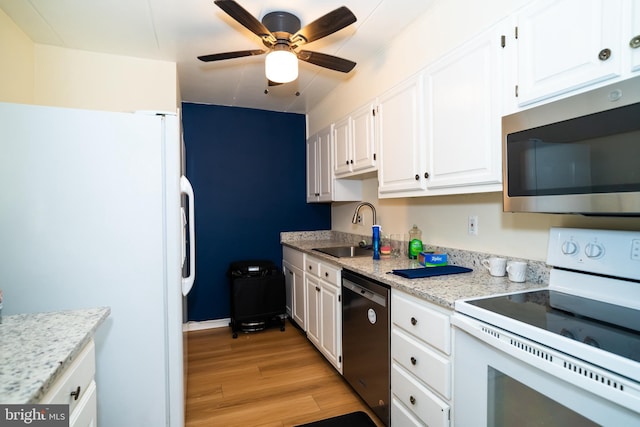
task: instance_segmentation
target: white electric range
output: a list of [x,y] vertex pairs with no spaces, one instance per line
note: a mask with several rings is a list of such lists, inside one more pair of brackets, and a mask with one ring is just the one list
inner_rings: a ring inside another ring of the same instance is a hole
[[457,301],[453,318],[454,330],[454,422],[456,426],[477,426],[481,419],[487,426],[537,426],[640,425],[640,232],[562,228],[551,228],[546,262],[552,267],[548,289]]

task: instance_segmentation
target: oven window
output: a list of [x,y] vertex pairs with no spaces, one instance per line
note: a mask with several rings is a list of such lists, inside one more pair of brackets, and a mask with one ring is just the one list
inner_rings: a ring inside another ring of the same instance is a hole
[[636,164],[640,155],[640,104],[638,103],[507,135],[507,151],[508,193],[509,197],[628,192],[640,191],[640,170]]
[[488,398],[487,425],[495,427],[511,426],[526,427],[540,426],[551,427],[585,427],[598,425],[569,409],[496,369],[488,367]]

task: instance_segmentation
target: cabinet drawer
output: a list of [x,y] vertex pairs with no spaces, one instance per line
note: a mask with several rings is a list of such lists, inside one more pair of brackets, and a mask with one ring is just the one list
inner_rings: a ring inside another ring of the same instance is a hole
[[408,371],[423,381],[447,399],[451,399],[451,362],[447,359],[404,332],[398,328],[392,327],[391,350],[393,360],[404,367]]
[[75,411],[70,416],[69,427],[97,427],[97,403],[96,386],[95,381],[91,381],[86,391],[81,399],[80,399]]
[[391,401],[391,425],[403,426],[412,427],[423,427],[426,425],[416,418],[415,414],[410,411],[394,396],[392,396]]
[[320,263],[317,259],[307,256],[305,258],[305,265],[304,269],[305,273],[314,275],[315,276],[320,277]]
[[321,263],[319,266],[320,276],[323,280],[337,287],[341,286],[340,280],[341,278],[341,269],[324,263]]
[[451,341],[450,316],[430,307],[429,303],[412,296],[397,291],[392,293],[392,322],[406,331],[446,354],[449,355],[451,350]]
[[292,265],[302,270],[304,267],[304,256],[303,252],[301,252],[286,246],[283,246],[283,259]]
[[[82,399],[93,379],[95,375],[95,346],[93,341],[90,341],[66,370],[60,378],[56,381],[48,392],[41,401],[41,403],[60,404],[69,404],[69,414],[73,413],[75,407]],[[72,393],[79,393],[78,395],[72,396]]]
[[440,426],[445,427],[449,425],[449,406],[435,395],[424,387],[407,372],[402,369],[398,364],[392,363],[391,375],[392,391],[397,400],[412,412],[428,426]]

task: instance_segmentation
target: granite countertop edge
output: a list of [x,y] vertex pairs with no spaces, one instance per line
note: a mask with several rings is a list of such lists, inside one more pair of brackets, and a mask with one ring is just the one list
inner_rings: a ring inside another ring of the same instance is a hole
[[29,404],[38,403],[73,362],[82,350],[92,339],[97,329],[107,318],[111,311],[109,307],[94,308],[43,313],[17,314],[3,317],[0,326],[0,353],[2,361],[0,368],[0,404]]
[[382,257],[379,261],[367,256],[348,258],[337,258],[312,249],[317,248],[354,244],[367,237],[328,230],[313,232],[282,232],[281,237],[281,244],[303,252],[316,258],[363,275],[442,307],[452,310],[456,300],[539,289],[547,287],[549,279],[549,268],[544,262],[505,257],[509,260],[526,261],[528,264],[526,281],[522,283],[510,282],[507,277],[492,277],[481,263],[482,259],[498,255],[433,246],[428,249],[441,253],[447,253],[450,265],[455,265],[471,268],[473,272],[416,279],[408,279],[390,273],[394,269],[417,268],[425,268],[416,261],[403,258]]

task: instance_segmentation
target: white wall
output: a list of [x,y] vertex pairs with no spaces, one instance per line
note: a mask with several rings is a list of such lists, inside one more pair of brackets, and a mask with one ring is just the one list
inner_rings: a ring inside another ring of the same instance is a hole
[[33,102],[34,54],[34,45],[31,41],[0,8],[0,102],[5,102],[29,104]]
[[180,104],[180,97],[176,64],[172,62],[152,60],[82,51],[33,43],[24,33],[4,12],[0,10],[0,83],[0,102],[7,102],[114,111],[126,111],[147,110],[175,112]]
[[[423,231],[423,240],[430,244],[537,260],[546,259],[548,228],[552,226],[607,228],[640,230],[640,218],[597,218],[569,215],[527,214],[502,213],[501,193],[495,193],[379,200],[377,196],[377,178],[364,180],[363,199],[377,206],[378,220],[385,233],[406,233],[415,222]],[[395,39],[373,61],[356,66],[356,73],[344,84],[333,92],[308,114],[310,134],[335,121],[421,69],[464,41],[507,16],[529,0],[499,0],[488,2],[477,2],[466,0],[434,0],[432,7]],[[332,207],[332,230],[366,234],[370,233],[371,217],[364,209],[366,227],[350,224],[356,203],[334,203]],[[479,220],[478,236],[467,235],[467,221],[469,215],[477,215]]]
[[35,94],[34,103],[41,105],[46,105],[114,111],[154,110],[175,112],[178,106],[177,99],[177,68],[174,62],[152,60],[90,52],[38,44],[35,44],[35,76],[34,80]]

